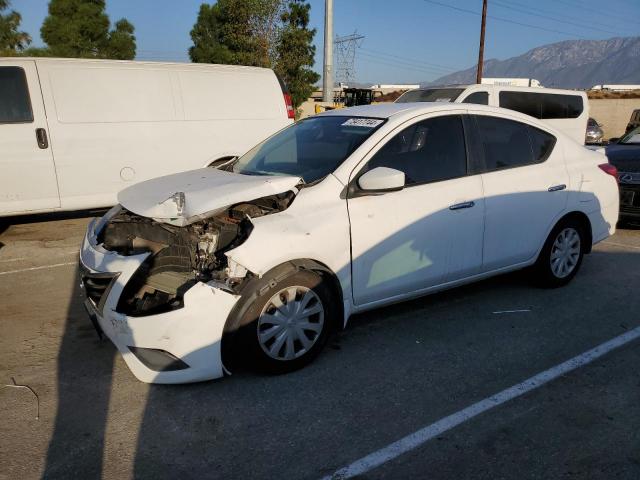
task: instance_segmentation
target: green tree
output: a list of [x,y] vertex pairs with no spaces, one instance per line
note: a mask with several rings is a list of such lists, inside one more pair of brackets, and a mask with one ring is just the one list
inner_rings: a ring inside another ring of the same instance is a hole
[[282,20],[285,25],[281,33],[277,49],[278,53],[278,59],[275,70],[286,83],[290,91],[294,108],[298,108],[311,95],[315,84],[321,76],[310,68],[314,65],[315,47],[312,43],[316,30],[309,28],[309,17],[310,5],[304,0],[290,0],[286,10],[282,15]]
[[235,64],[268,67],[271,61],[268,55],[270,45],[264,36],[256,33],[266,29],[264,25],[265,19],[269,18],[264,4],[282,3],[282,0],[218,0],[215,5],[202,4],[195,24],[191,32],[191,37],[194,44],[188,51],[192,62],[201,63]]
[[25,49],[31,42],[31,38],[27,33],[18,30],[21,22],[21,15],[15,11],[10,11],[2,13],[9,9],[10,4],[9,0],[0,0],[0,55],[14,55],[19,53]]
[[48,14],[44,21],[41,30],[41,37],[47,44],[47,53],[53,56],[65,57],[133,59],[135,55],[136,47],[133,25],[123,18],[115,23],[115,29],[110,31],[110,21],[108,16],[105,12],[105,0],[50,0]]
[[273,68],[288,84],[294,105],[296,109],[312,93],[314,83],[318,81],[319,75],[309,68],[314,64],[315,48],[312,43],[316,30],[309,28],[309,17],[310,5],[304,0],[218,0],[215,5],[202,4],[195,24],[191,32],[193,46],[188,50],[192,62],[203,63],[234,64]]

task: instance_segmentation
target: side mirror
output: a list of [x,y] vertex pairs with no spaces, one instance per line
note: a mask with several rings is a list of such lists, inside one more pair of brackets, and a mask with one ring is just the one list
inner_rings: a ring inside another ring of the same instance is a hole
[[618,137],[614,137],[609,139],[609,143],[616,143],[621,139]]
[[405,182],[405,176],[404,172],[394,169],[386,167],[377,167],[362,175],[358,180],[358,185],[360,189],[366,192],[377,192],[381,193],[400,190],[404,188]]

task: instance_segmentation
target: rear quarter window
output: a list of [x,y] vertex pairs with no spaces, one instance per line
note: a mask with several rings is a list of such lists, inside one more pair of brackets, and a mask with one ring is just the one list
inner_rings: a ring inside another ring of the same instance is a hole
[[500,107],[517,111],[539,119],[563,119],[578,118],[584,110],[583,101],[582,97],[578,95],[507,91],[500,91],[499,98]]

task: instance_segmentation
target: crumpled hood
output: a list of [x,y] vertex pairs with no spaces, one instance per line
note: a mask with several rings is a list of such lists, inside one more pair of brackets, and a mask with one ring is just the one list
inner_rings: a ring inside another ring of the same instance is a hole
[[214,214],[231,205],[293,190],[303,180],[294,176],[273,176],[243,175],[211,168],[204,168],[165,176],[141,182],[123,190],[118,195],[118,202],[128,210],[136,214],[174,225],[184,226]]

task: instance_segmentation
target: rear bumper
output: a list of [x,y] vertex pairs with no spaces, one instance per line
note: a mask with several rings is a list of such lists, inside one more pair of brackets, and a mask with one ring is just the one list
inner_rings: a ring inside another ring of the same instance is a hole
[[[90,274],[114,274],[113,282],[98,304],[90,298],[85,304],[89,315],[101,331],[114,343],[132,372],[140,381],[151,383],[185,383],[207,380],[222,377],[224,373],[221,355],[221,343],[225,323],[232,308],[238,300],[237,296],[203,283],[197,283],[184,294],[184,308],[159,314],[139,317],[128,316],[115,311],[118,300],[126,284],[149,254],[144,254],[126,257],[105,250],[95,243],[94,229],[95,221],[89,225],[80,253],[81,269],[87,269]],[[158,369],[150,368],[150,362],[133,353],[146,350],[159,351],[177,360],[172,368]],[[180,365],[180,369],[175,369],[175,365]]]

